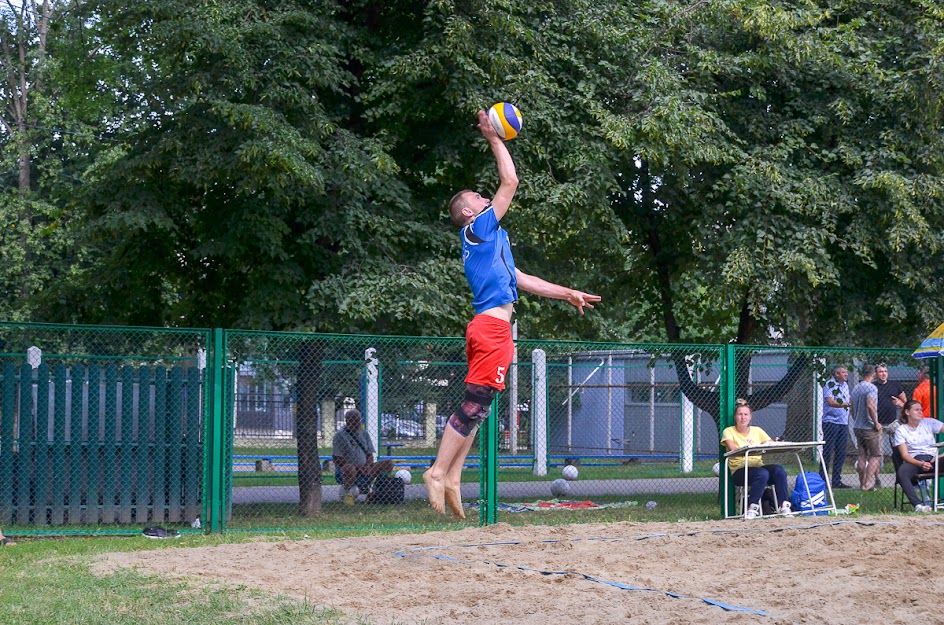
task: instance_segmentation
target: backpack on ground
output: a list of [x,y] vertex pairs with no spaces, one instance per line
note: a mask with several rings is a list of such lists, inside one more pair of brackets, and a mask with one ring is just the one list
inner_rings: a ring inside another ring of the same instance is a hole
[[818,473],[806,472],[797,476],[794,489],[791,496],[791,502],[794,512],[798,512],[804,515],[827,515],[829,506],[825,481]]
[[366,499],[367,503],[390,504],[400,504],[404,503],[405,497],[405,492],[404,483],[399,477],[385,476],[378,476],[373,482],[371,486]]

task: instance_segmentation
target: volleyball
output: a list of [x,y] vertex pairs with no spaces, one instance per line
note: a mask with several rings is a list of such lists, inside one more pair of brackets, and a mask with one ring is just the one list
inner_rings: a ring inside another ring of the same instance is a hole
[[566,480],[560,478],[555,480],[551,484],[551,492],[554,497],[561,497],[570,495],[570,486]]
[[562,474],[563,478],[569,481],[577,480],[578,476],[578,470],[576,466],[568,465],[562,468]]
[[499,137],[506,141],[513,139],[518,135],[522,128],[523,122],[519,109],[512,104],[505,102],[499,102],[492,106],[488,112],[488,117],[492,125]]
[[406,469],[400,469],[395,473],[395,477],[399,478],[404,484],[410,484],[412,479],[411,473]]

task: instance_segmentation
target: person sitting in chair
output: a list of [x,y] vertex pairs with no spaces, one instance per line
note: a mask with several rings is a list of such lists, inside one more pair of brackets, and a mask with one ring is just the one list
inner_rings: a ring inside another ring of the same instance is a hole
[[[767,486],[773,485],[779,506],[778,513],[785,516],[792,516],[792,507],[788,497],[788,487],[786,470],[780,465],[774,464],[764,466],[761,454],[748,457],[749,466],[745,467],[745,456],[734,456],[729,461],[729,468],[734,484],[743,484],[746,470],[748,485],[748,507],[744,514],[744,519],[755,519],[762,516],[761,499]],[[744,399],[737,399],[734,417],[735,425],[726,428],[722,433],[721,442],[730,452],[745,446],[765,444],[773,440],[762,428],[751,426],[752,412],[750,405]]]
[[362,427],[361,414],[356,408],[345,413],[345,427],[338,431],[333,440],[333,460],[335,464],[335,477],[345,491],[344,502],[349,505],[353,503],[354,495],[351,491],[355,485],[362,492],[366,492],[372,480],[378,476],[390,473],[394,467],[392,459],[375,462],[375,452],[370,437]]
[[905,403],[899,418],[900,426],[895,433],[894,441],[903,461],[897,471],[897,480],[905,495],[914,507],[915,512],[928,513],[932,511],[932,507],[924,504],[918,496],[912,479],[919,474],[933,472],[935,461],[941,458],[935,458],[935,435],[941,431],[944,423],[935,419],[924,419],[921,403],[915,400],[910,400]]

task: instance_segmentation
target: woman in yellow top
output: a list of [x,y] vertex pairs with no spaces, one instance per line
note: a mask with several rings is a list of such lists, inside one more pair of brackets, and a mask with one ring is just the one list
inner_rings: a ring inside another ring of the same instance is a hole
[[[773,485],[780,508],[778,513],[789,516],[792,512],[788,496],[787,475],[785,469],[779,465],[764,465],[761,455],[749,456],[747,481],[749,485],[748,500],[748,508],[745,512],[745,519],[754,519],[761,516],[760,501],[767,485]],[[751,426],[752,412],[750,407],[744,399],[738,399],[734,417],[735,425],[728,427],[722,432],[721,443],[730,451],[749,445],[765,444],[772,440],[762,428]],[[729,459],[731,478],[735,484],[744,484],[744,456],[734,456]]]

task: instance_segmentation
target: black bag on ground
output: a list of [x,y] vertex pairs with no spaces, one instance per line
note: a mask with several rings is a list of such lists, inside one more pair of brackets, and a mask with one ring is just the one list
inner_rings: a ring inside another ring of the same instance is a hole
[[774,495],[770,488],[764,490],[761,501],[762,511],[763,515],[766,516],[774,515],[778,513]]
[[388,476],[379,476],[373,481],[366,500],[367,503],[388,504],[402,504],[404,501],[404,483],[400,478]]

